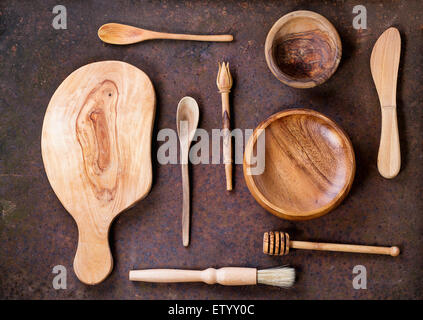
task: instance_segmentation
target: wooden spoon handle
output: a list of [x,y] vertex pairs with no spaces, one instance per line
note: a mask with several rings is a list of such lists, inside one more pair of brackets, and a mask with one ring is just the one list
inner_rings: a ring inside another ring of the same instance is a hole
[[382,115],[381,136],[379,149],[378,156],[378,169],[381,175],[386,178],[390,179],[395,177],[398,173],[400,169],[401,163],[400,147],[398,130],[397,119],[396,106],[392,107],[382,107]]
[[182,40],[202,41],[221,42],[229,42],[233,41],[233,36],[231,35],[203,35],[181,34],[165,33],[159,32],[152,32],[150,40],[151,39],[161,39]]
[[110,250],[108,240],[108,230],[102,231],[97,227],[84,224],[78,224],[79,236],[77,250],[74,260],[74,270],[78,278],[85,284],[94,285],[99,283],[105,279],[110,273],[113,267],[113,259]]
[[182,179],[183,191],[182,226],[182,233],[183,244],[186,248],[189,244],[190,236],[189,238],[190,226],[190,194],[189,181],[188,164],[183,162],[181,166],[182,170]]
[[131,270],[129,274],[129,280],[134,281],[169,283],[184,282],[203,282],[208,284],[235,285],[253,285],[257,284],[257,272],[256,268],[228,267],[218,269],[210,268],[202,271],[190,270],[164,269]]
[[379,254],[389,255],[393,256],[397,256],[400,252],[399,248],[394,246],[392,247],[367,246],[363,245],[338,244],[326,243],[320,243],[301,241],[290,241],[289,245],[290,248],[299,249],[313,250],[328,251],[349,252],[356,253]]

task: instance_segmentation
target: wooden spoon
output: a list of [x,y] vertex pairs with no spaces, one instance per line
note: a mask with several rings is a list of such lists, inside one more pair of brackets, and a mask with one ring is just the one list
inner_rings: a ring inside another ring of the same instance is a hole
[[98,31],[98,35],[101,40],[107,43],[121,45],[131,44],[141,42],[146,40],[159,39],[187,40],[200,41],[227,42],[230,42],[234,39],[232,35],[202,35],[180,34],[165,33],[152,31],[118,23],[109,23],[101,26]]
[[180,144],[180,149],[182,173],[183,195],[182,229],[183,244],[185,247],[189,245],[189,233],[190,211],[190,200],[189,181],[188,164],[189,148],[197,128],[199,116],[199,110],[197,102],[191,97],[184,97],[179,102],[177,110],[177,127]]
[[398,70],[400,57],[401,41],[399,31],[395,28],[389,28],[382,34],[376,42],[372,52],[370,61],[371,71],[379,97],[381,107],[382,117],[381,135],[378,156],[378,169],[381,175],[386,178],[393,178],[399,173],[401,162],[396,106],[396,93]]

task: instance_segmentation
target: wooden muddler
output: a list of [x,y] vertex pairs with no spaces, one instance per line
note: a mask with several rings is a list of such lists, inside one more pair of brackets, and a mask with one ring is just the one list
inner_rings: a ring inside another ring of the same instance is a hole
[[268,232],[264,233],[263,242],[263,253],[270,255],[284,255],[288,254],[290,248],[299,249],[312,250],[329,251],[348,252],[357,253],[378,254],[398,256],[400,252],[399,248],[395,246],[389,247],[370,246],[362,245],[336,244],[330,243],[321,243],[301,241],[290,241],[288,233],[276,231],[274,232]]
[[223,62],[221,65],[219,62],[219,69],[217,79],[217,86],[221,94],[222,102],[222,111],[223,133],[223,160],[225,165],[225,169],[227,190],[232,190],[232,148],[231,141],[230,120],[230,116],[229,93],[233,83],[232,77],[229,70],[229,63]]

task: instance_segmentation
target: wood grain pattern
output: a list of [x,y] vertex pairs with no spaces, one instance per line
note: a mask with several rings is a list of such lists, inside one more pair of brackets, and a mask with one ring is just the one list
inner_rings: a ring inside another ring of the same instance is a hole
[[[248,188],[257,201],[266,209],[279,217],[291,220],[304,220],[318,217],[328,212],[334,208],[344,199],[352,184],[355,172],[355,158],[352,145],[348,137],[334,122],[318,112],[305,109],[291,109],[275,114],[260,124],[256,129],[247,144],[244,156],[244,175]],[[256,142],[262,128],[265,132],[265,168],[263,173],[259,175],[249,175],[250,170],[254,167],[252,157],[257,151]]]
[[326,243],[322,243],[302,241],[294,241],[290,240],[288,233],[278,231],[274,232],[265,232],[263,238],[263,253],[270,255],[279,255],[279,256],[288,254],[290,248],[308,250],[328,251],[345,252],[355,253],[378,254],[397,256],[400,254],[400,250],[397,246],[388,247],[342,244]]
[[265,55],[268,66],[274,75],[282,82],[290,86],[298,88],[309,88],[321,84],[331,77],[338,67],[342,53],[342,45],[338,33],[331,23],[324,17],[314,12],[302,10],[292,12],[279,19],[272,27],[267,36],[265,46]]
[[396,93],[398,72],[401,46],[401,41],[399,31],[395,28],[388,28],[379,38],[375,44],[371,56],[370,63],[372,76],[377,90],[380,102],[382,117],[380,144],[378,154],[378,170],[382,176],[389,179],[395,177],[399,173],[401,164],[401,159],[396,107]]
[[187,40],[198,41],[228,42],[233,40],[233,35],[202,35],[180,34],[157,32],[117,23],[109,23],[101,26],[98,31],[98,35],[101,40],[107,43],[119,45],[124,45],[131,44],[147,40],[158,39]]
[[119,213],[133,205],[147,195],[152,185],[151,150],[151,140],[155,108],[155,93],[151,82],[146,74],[132,65],[117,61],[104,61],[83,66],[66,78],[53,95],[47,109],[43,124],[41,145],[44,164],[48,179],[59,200],[76,221],[79,233],[78,245],[74,263],[74,270],[79,279],[86,284],[96,284],[105,279],[112,269],[113,262],[108,243],[109,228],[113,220]]

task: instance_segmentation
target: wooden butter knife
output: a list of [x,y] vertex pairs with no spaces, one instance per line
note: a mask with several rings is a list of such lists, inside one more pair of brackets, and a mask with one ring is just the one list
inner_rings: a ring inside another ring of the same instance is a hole
[[396,106],[396,93],[398,70],[400,57],[401,41],[399,31],[395,28],[391,27],[384,32],[377,40],[372,51],[370,62],[371,72],[378,94],[381,106],[382,119],[380,143],[377,162],[379,171],[382,176],[389,179],[394,177],[399,173],[401,162]]

